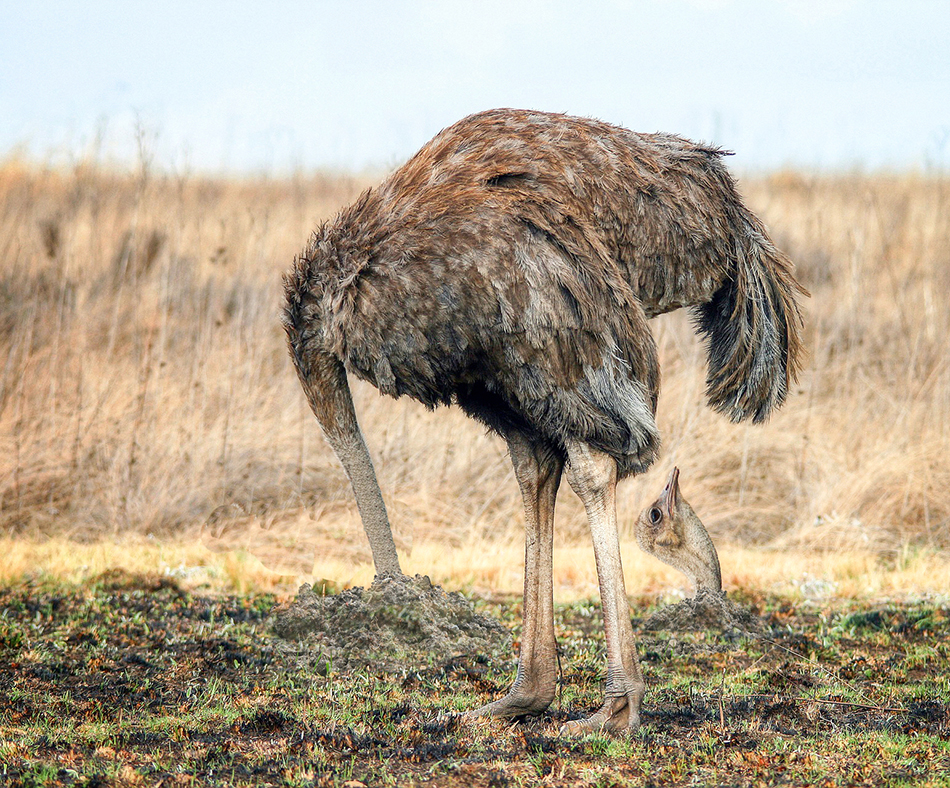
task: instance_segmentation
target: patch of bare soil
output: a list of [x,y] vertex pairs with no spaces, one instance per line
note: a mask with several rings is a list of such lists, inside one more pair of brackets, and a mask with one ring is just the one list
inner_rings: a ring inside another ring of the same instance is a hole
[[675,632],[702,631],[749,634],[759,634],[764,630],[760,619],[747,608],[737,604],[728,598],[724,592],[718,592],[702,589],[695,596],[665,607],[652,614],[640,624],[640,630],[646,632],[665,630]]
[[329,596],[318,595],[305,583],[293,602],[274,611],[271,621],[271,631],[279,637],[282,650],[323,672],[371,666],[375,669],[394,670],[423,667],[450,657],[488,655],[510,651],[510,633],[499,622],[477,613],[472,603],[458,592],[445,592],[441,587],[433,585],[427,575],[377,577],[368,589],[354,588]]
[[[208,595],[187,590],[170,578],[109,573],[79,586],[29,579],[0,589],[0,785],[21,788],[58,785],[133,788],[214,784],[244,786],[436,785],[459,788],[475,785],[689,785],[944,785],[934,775],[950,774],[950,705],[945,682],[950,669],[950,607],[929,602],[866,606],[834,600],[818,611],[781,598],[747,595],[748,604],[761,612],[765,635],[733,649],[728,635],[709,632],[641,636],[640,651],[649,687],[642,728],[633,743],[613,745],[598,737],[565,740],[552,735],[568,719],[596,708],[603,698],[603,628],[592,601],[556,606],[565,698],[539,718],[512,724],[464,721],[453,715],[461,693],[472,706],[500,697],[511,683],[511,668],[498,669],[498,660],[448,659],[459,650],[454,643],[424,669],[397,672],[343,671],[329,680],[297,668],[275,647],[284,637],[268,637],[275,597],[268,595]],[[492,611],[517,632],[521,604],[511,599],[492,602]],[[421,577],[405,592],[428,596]],[[365,599],[374,589],[346,593]]]

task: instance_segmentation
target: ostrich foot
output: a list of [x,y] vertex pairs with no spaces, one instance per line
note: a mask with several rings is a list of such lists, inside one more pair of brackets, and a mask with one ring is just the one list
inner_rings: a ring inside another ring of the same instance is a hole
[[471,719],[479,717],[490,717],[500,719],[511,719],[520,717],[537,716],[543,713],[553,701],[554,693],[532,693],[514,689],[501,698],[476,709],[466,712],[462,716],[466,719]]
[[560,728],[559,735],[564,736],[580,736],[590,733],[610,733],[631,734],[637,730],[640,724],[639,709],[640,693],[632,692],[628,695],[612,698],[608,698],[600,709],[588,718],[568,721]]

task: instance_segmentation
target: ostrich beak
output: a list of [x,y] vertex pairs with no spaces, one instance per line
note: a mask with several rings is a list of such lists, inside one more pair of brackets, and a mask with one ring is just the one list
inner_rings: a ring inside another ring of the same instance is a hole
[[679,474],[679,469],[674,467],[661,494],[661,501],[665,506],[668,515],[672,521],[674,517],[677,502],[679,494],[678,482]]

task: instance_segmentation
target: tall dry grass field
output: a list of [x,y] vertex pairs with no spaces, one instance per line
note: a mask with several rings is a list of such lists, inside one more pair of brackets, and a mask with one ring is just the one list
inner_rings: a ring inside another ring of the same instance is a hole
[[[347,481],[309,412],[287,356],[279,320],[282,274],[315,226],[368,185],[355,178],[323,176],[282,181],[179,178],[148,172],[117,174],[92,165],[54,172],[9,161],[0,167],[0,529],[8,545],[63,538],[69,543],[203,540],[211,548],[246,548],[274,569],[305,574],[321,562],[364,566],[369,556]],[[663,377],[658,418],[665,444],[662,459],[650,473],[621,484],[618,503],[627,541],[640,508],[657,494],[672,464],[681,467],[683,490],[719,544],[754,547],[784,560],[785,551],[859,551],[887,562],[922,547],[939,551],[950,545],[950,179],[915,177],[818,177],[787,173],[741,182],[743,193],[793,260],[812,297],[805,305],[809,357],[803,378],[783,409],[764,427],[736,427],[703,406],[704,352],[685,313],[654,320]],[[422,551],[436,564],[448,545],[471,567],[495,545],[518,544],[522,520],[520,498],[501,442],[452,408],[429,413],[415,403],[381,398],[373,389],[356,383],[355,398],[401,548]],[[558,538],[568,546],[586,536],[582,507],[566,488],[559,509]]]

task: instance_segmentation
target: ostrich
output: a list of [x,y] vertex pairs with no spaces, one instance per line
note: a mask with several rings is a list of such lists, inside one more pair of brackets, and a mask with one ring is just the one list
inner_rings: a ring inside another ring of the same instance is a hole
[[679,469],[674,467],[660,496],[653,504],[642,511],[635,526],[637,542],[641,549],[686,574],[693,584],[697,594],[704,590],[718,594],[722,593],[721,569],[716,549],[705,527],[679,490]]
[[552,550],[555,497],[563,473],[585,507],[594,548],[605,628],[608,667],[604,703],[590,718],[569,723],[565,732],[636,730],[644,690],[624,586],[615,507],[615,485],[620,478],[643,471],[657,458],[659,439],[655,416],[659,382],[657,352],[647,319],[681,307],[693,308],[699,332],[708,339],[707,401],[734,421],[762,422],[783,401],[799,367],[801,319],[791,264],[773,245],[760,221],[745,208],[720,157],[726,152],[667,134],[641,134],[591,119],[524,110],[498,109],[469,116],[439,133],[400,168],[317,230],[285,279],[285,327],[294,364],[310,405],[350,479],[378,574],[399,574],[400,567],[381,493],[356,417],[345,373],[349,371],[391,396],[409,395],[429,407],[454,403],[506,440],[525,509],[524,624],[517,675],[507,695],[468,714],[504,718],[542,714],[555,698],[557,663],[553,617]]

